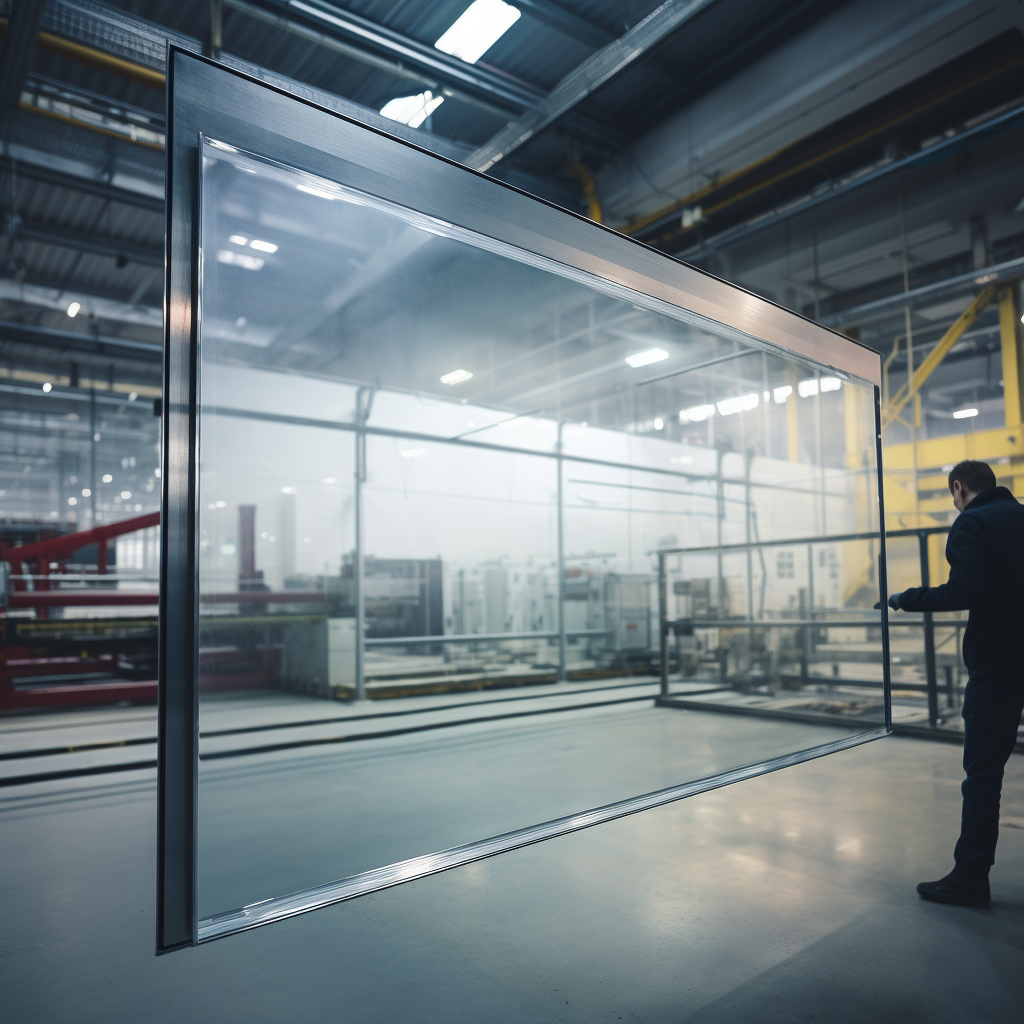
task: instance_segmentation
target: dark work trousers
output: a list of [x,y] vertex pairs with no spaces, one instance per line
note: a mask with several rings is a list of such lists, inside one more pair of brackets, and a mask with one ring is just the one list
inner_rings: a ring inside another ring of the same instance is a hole
[[994,860],[997,839],[1000,796],[1005,764],[1013,751],[1024,705],[1024,681],[1002,682],[970,680],[966,687],[962,714],[965,721],[964,766],[966,777],[962,785],[963,802],[961,834],[955,848],[956,873],[967,879],[987,874]]

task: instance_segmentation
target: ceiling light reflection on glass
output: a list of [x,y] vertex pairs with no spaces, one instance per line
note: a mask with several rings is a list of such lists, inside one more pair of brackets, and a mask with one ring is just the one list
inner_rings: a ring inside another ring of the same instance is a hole
[[464,369],[456,369],[440,377],[441,383],[451,386],[467,381],[473,377],[472,373]]
[[236,234],[228,237],[230,242],[237,245],[244,246],[248,244],[248,238],[245,236]]
[[970,418],[979,415],[979,410],[976,408],[965,408],[953,412],[953,419],[959,419]]
[[413,96],[398,97],[389,101],[380,109],[380,113],[386,117],[414,128],[420,127],[427,118],[439,107],[444,100],[444,96],[436,96],[429,90]]
[[67,313],[68,317],[72,318],[76,317],[81,308],[81,304],[76,301],[70,303],[67,309]]
[[500,0],[475,0],[456,21],[435,43],[435,48],[472,64],[478,61],[483,55],[520,17],[520,11],[515,7]]
[[698,422],[703,421],[715,414],[715,406],[710,404],[696,406],[680,411],[679,416],[680,422],[684,424],[691,422]]
[[652,348],[626,357],[625,360],[631,367],[638,368],[669,358],[669,353],[661,348]]
[[815,378],[800,381],[798,385],[798,392],[801,397],[810,397],[819,393],[819,385],[821,393],[840,390],[841,386],[841,382],[838,378],[832,377],[823,377],[819,379]]
[[777,404],[783,404],[793,392],[793,387],[790,385],[785,385],[774,389],[773,394],[774,402]]
[[277,253],[279,246],[276,244],[271,242],[258,239],[254,239],[248,244],[252,248],[270,254]]
[[263,268],[265,262],[263,259],[243,253],[239,253],[228,250],[219,250],[216,256],[218,262],[241,267],[248,270],[257,271]]
[[717,410],[722,417],[754,409],[759,405],[760,397],[756,392],[744,395],[736,396],[721,400],[717,402]]

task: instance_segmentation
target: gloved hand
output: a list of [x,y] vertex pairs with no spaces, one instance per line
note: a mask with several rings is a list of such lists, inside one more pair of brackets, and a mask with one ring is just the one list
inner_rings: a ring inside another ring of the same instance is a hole
[[[900,594],[892,594],[888,599],[887,603],[890,608],[895,611],[900,610]],[[874,608],[876,610],[880,610],[882,606],[880,601],[875,603]]]

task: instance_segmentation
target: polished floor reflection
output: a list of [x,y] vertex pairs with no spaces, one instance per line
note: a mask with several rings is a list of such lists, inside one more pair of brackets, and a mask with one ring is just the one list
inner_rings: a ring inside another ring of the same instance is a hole
[[[838,1021],[1006,1024],[1018,1019],[1024,986],[1019,966],[1024,937],[1024,757],[1010,759],[992,909],[945,908],[918,900],[915,881],[946,871],[958,813],[959,751],[955,745],[893,738],[188,951],[157,959],[152,956],[155,791],[151,772],[6,789],[0,797],[5,853],[1,922],[6,1004],[15,1020],[100,1022],[118,1017],[162,1024],[200,1013],[209,1019],[254,1022],[304,1021],[517,1022],[643,1021],[647,1024]],[[723,716],[687,715],[694,722]]]

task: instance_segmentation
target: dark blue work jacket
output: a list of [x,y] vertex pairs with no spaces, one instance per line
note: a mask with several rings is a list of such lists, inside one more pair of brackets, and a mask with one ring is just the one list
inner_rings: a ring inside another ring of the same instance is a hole
[[1006,487],[997,486],[983,490],[974,497],[954,522],[949,532],[946,547],[946,558],[950,566],[949,581],[939,586],[911,588],[900,594],[900,608],[907,611],[938,611],[969,610],[969,618],[963,641],[963,657],[971,678],[1020,683],[1024,678],[1024,509]]

